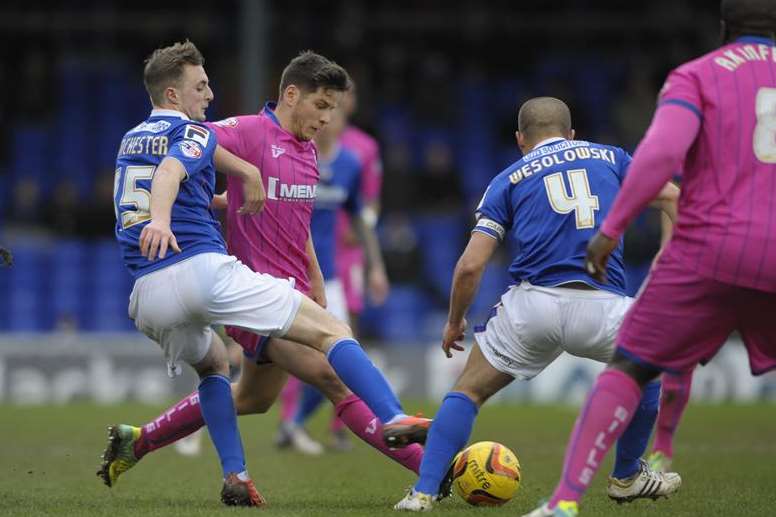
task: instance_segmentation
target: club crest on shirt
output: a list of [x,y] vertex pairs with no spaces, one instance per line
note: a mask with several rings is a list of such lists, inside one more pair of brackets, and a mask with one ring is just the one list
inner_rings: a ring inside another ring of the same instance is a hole
[[271,149],[272,157],[276,159],[281,155],[285,153],[285,149],[273,144],[272,146],[271,144]]
[[180,143],[180,149],[184,156],[194,159],[200,159],[203,153],[202,149],[198,143],[190,140],[185,140]]

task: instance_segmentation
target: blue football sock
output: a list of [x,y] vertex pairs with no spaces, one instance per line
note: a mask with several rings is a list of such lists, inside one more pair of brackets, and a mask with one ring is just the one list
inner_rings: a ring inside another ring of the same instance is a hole
[[353,338],[345,338],[338,341],[328,350],[327,357],[329,362],[339,377],[350,390],[364,401],[368,407],[372,410],[381,422],[386,423],[395,417],[403,414],[400,403],[384,376],[373,364],[361,347]]
[[478,412],[478,407],[468,396],[459,392],[449,392],[445,398],[430,428],[420,469],[420,476],[415,486],[416,491],[434,495],[438,494],[440,484],[446,473],[455,455],[464,448],[470,436],[474,420]]
[[641,401],[628,427],[620,438],[617,443],[615,465],[611,476],[620,479],[624,479],[632,476],[639,471],[639,460],[645,452],[657,417],[660,393],[660,381],[647,384],[644,388]]
[[304,424],[320,405],[324,401],[325,397],[318,389],[313,386],[308,384],[304,384],[301,396],[294,419],[294,423],[300,426],[304,425]]
[[244,452],[242,447],[230,385],[230,381],[222,375],[210,375],[201,380],[198,388],[200,407],[204,421],[207,425],[209,434],[219,456],[225,478],[230,473],[239,473],[245,470]]

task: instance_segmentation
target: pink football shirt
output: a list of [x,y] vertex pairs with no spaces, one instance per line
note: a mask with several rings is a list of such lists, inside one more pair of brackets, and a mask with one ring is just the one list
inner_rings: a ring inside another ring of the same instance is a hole
[[[688,266],[701,275],[727,283],[776,293],[776,48],[773,41],[766,38],[746,36],[679,67],[669,75],[660,95],[660,105],[686,109],[700,121],[698,132],[684,159],[678,222],[666,253],[675,254]],[[642,171],[639,147],[632,165],[620,196],[638,198],[638,190],[649,182],[649,177],[672,171]],[[601,229],[609,236],[617,236],[627,220],[633,217],[640,207],[623,199],[619,200]]]
[[294,277],[297,289],[307,294],[310,288],[308,274],[309,258],[306,252],[311,217],[319,177],[315,147],[312,142],[301,141],[281,127],[273,111],[275,105],[269,102],[259,114],[233,117],[209,125],[216,133],[219,145],[258,167],[261,172],[267,199],[262,211],[255,215],[241,215],[236,212],[243,203],[242,182],[237,178],[228,177],[227,242],[229,252],[253,270],[282,278]]

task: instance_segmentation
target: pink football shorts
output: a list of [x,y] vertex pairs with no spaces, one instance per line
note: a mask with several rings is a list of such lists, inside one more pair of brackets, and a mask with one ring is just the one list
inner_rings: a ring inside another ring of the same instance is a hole
[[618,351],[633,360],[668,372],[682,372],[691,369],[700,362],[710,361],[734,330],[739,332],[747,348],[752,373],[758,375],[776,368],[776,293],[755,290],[721,282],[700,276],[689,266],[682,262],[669,247],[659,260],[649,277],[645,286],[626,316],[617,336]]

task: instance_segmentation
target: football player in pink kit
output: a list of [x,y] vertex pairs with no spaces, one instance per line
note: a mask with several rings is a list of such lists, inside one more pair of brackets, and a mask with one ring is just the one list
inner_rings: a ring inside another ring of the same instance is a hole
[[[358,336],[358,318],[364,307],[364,280],[366,275],[369,294],[373,303],[381,305],[389,293],[389,283],[383,268],[370,268],[366,272],[364,249],[348,213],[344,210],[339,210],[336,233],[337,249],[336,264],[337,278],[341,281],[345,296],[350,325]],[[382,165],[378,143],[367,133],[351,124],[347,126],[338,138],[339,145],[355,154],[361,162],[360,187],[363,208],[361,214],[363,222],[373,229],[379,217],[382,180]],[[283,447],[293,443],[293,437],[289,431],[300,407],[305,405],[311,392],[302,390],[303,383],[291,376],[281,393],[281,425],[276,440],[276,445]],[[334,415],[330,426],[336,450],[345,450],[349,448],[342,421]],[[356,84],[351,84],[351,88],[343,95],[342,109],[348,119],[356,110]],[[306,448],[312,449],[317,443]]]
[[723,46],[672,71],[663,87],[654,119],[632,162],[629,175],[599,233],[588,244],[588,272],[601,281],[608,257],[630,222],[655,196],[676,169],[684,170],[678,220],[672,239],[658,260],[641,295],[630,310],[618,334],[618,349],[608,368],[598,378],[572,432],[565,458],[562,477],[550,501],[527,516],[577,516],[578,502],[590,484],[607,451],[628,425],[640,398],[642,387],[662,371],[683,373],[714,356],[731,332],[738,330],[748,350],[751,370],[756,376],[776,367],[776,325],[772,324],[776,302],[776,46],[773,39],[776,26],[776,3],[771,0],[723,0],[721,4]]
[[[311,52],[304,52],[290,62],[283,72],[278,103],[268,103],[259,114],[230,118],[210,125],[221,146],[261,169],[266,196],[265,208],[256,217],[239,212],[244,198],[241,183],[227,180],[227,243],[229,251],[254,271],[288,279],[322,307],[326,305],[322,277],[309,233],[311,215],[318,179],[316,148],[311,140],[328,121],[349,81],[345,70],[321,56]],[[335,341],[328,349],[302,346],[298,338],[291,340],[257,335],[238,327],[226,327],[228,332],[245,350],[240,380],[231,386],[237,414],[264,413],[271,407],[286,380],[287,372],[318,388],[335,404],[337,413],[351,430],[371,445],[411,470],[417,471],[422,455],[422,446],[408,452],[390,450],[382,443],[382,426],[429,426],[430,420],[405,415],[387,383],[350,335],[347,326],[305,298],[301,297],[309,312],[299,311],[297,318],[311,325],[318,321],[336,321],[347,337]],[[141,428],[130,428],[120,446],[127,451],[120,459],[125,462],[120,473],[129,469],[145,454],[182,438],[203,425],[197,394],[193,393]],[[346,385],[360,394],[355,396]]]

